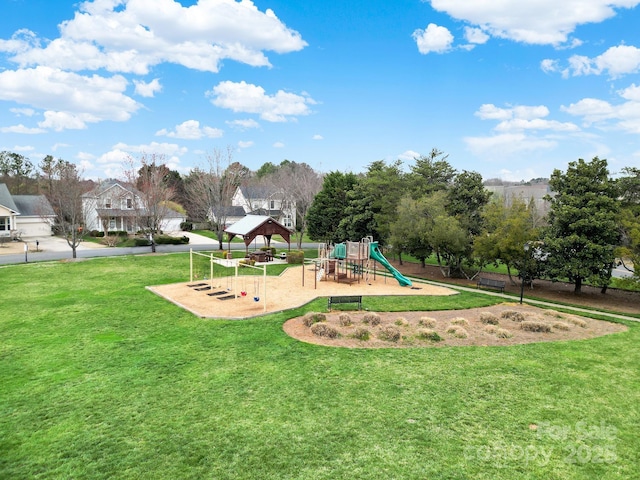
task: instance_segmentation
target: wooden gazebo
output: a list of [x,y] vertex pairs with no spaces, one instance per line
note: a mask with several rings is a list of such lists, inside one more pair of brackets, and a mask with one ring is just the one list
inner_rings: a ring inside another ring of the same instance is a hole
[[267,246],[270,246],[271,239],[273,235],[279,235],[288,243],[290,251],[290,238],[292,231],[285,227],[270,216],[254,215],[246,215],[244,218],[226,228],[225,231],[228,235],[229,249],[231,240],[237,236],[241,236],[245,244],[247,254],[251,243],[257,236],[261,235],[265,237],[267,241]]

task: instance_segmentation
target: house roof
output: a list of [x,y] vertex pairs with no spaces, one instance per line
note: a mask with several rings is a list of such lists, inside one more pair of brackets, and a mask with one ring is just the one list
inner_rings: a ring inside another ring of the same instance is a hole
[[110,189],[115,187],[119,187],[135,195],[140,196],[140,192],[135,188],[131,186],[117,180],[111,179],[103,181],[97,186],[93,189],[83,195],[83,197],[96,197],[100,196]]
[[277,218],[282,216],[283,213],[282,210],[272,209],[259,208],[250,212],[249,211],[249,215],[262,216],[269,216],[273,218]]
[[1,205],[14,212],[18,214],[19,210],[14,202],[13,198],[10,193],[5,183],[0,183],[0,205]]
[[274,194],[278,192],[278,189],[274,187],[259,185],[242,185],[239,187],[242,194],[246,199],[251,200],[267,199]]
[[263,235],[270,241],[272,235],[280,235],[286,242],[290,244],[290,239],[291,231],[269,216],[253,215],[248,215],[225,229],[229,236],[229,240],[236,236],[242,236],[246,247],[259,235]]
[[51,205],[44,195],[14,195],[13,199],[19,211],[22,216],[55,216],[55,213]]

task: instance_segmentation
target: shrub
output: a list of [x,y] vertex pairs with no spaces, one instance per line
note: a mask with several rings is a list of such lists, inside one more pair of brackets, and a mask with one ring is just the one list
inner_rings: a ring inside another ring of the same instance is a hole
[[520,323],[520,328],[526,331],[541,333],[547,333],[551,332],[551,328],[548,324],[538,321],[530,320],[528,321],[524,321]]
[[368,329],[363,327],[357,327],[354,331],[353,333],[353,337],[359,340],[365,341],[369,340],[370,336],[370,333]]
[[149,246],[151,245],[151,241],[147,238],[143,238],[137,237],[134,241],[135,246],[141,246],[139,247],[145,246]]
[[173,245],[188,244],[190,239],[186,236],[178,237],[174,237],[166,235],[159,235],[154,238],[154,242],[159,245]]
[[552,310],[547,310],[549,311],[545,311],[544,314],[546,316],[551,316],[560,319],[564,318],[564,315],[556,311]]
[[568,317],[566,320],[570,323],[574,325],[578,326],[582,328],[586,328],[588,323],[584,320],[580,318],[574,317]]
[[428,328],[435,328],[438,322],[435,318],[427,317],[421,317],[418,323]]
[[400,326],[405,326],[409,325],[409,322],[403,317],[399,317],[394,321],[395,325]]
[[485,324],[494,325],[498,325],[499,321],[498,317],[494,314],[490,312],[482,312],[479,318],[481,323]]
[[304,260],[304,251],[300,250],[293,250],[289,252],[287,252],[287,263],[290,264],[303,264]]
[[264,246],[259,248],[260,251],[266,251],[264,252],[270,251],[271,255],[275,256],[276,252],[276,248],[274,247],[270,247]]
[[401,335],[400,330],[396,327],[392,325],[387,325],[382,327],[378,333],[378,338],[387,341],[396,342],[400,339]]
[[553,328],[563,331],[567,331],[571,328],[570,327],[567,323],[560,322],[556,322],[553,324]]
[[490,324],[486,326],[484,330],[488,333],[495,334],[499,328],[494,325]]
[[193,229],[193,223],[191,222],[186,221],[180,223],[180,229],[183,231],[192,231]]
[[248,259],[247,258],[239,260],[239,266],[245,267],[246,266],[251,265],[251,266],[255,265],[256,262],[255,259]]
[[417,336],[422,339],[431,341],[438,342],[443,340],[441,336],[435,331],[431,329],[426,328],[420,329],[418,329]]
[[496,329],[495,333],[498,338],[502,338],[504,339],[513,337],[513,334],[509,331],[505,329],[501,328],[497,328],[499,329]]
[[345,313],[343,313],[339,315],[338,319],[341,326],[348,326],[352,325],[352,321],[350,315]]
[[462,326],[456,325],[452,325],[447,328],[446,332],[457,338],[466,338],[468,337],[468,333]]
[[521,312],[509,310],[506,310],[502,312],[501,317],[505,319],[509,319],[516,322],[521,322],[525,320],[524,316]]
[[379,325],[381,320],[380,316],[377,313],[371,312],[364,314],[362,321],[365,324],[370,324],[371,326],[375,326]]
[[303,320],[303,324],[308,327],[309,327],[314,324],[320,322],[325,322],[326,320],[326,316],[324,313],[314,312],[309,312],[304,315]]
[[314,335],[322,337],[331,338],[335,338],[338,336],[338,332],[336,328],[326,323],[322,322],[318,322],[311,325],[311,331]]
[[468,326],[468,322],[465,318],[459,317],[458,317],[451,320],[451,324],[456,325]]

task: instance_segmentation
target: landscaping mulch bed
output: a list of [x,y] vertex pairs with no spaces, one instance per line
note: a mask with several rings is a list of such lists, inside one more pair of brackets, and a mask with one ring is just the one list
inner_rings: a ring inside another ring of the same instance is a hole
[[[316,331],[338,333],[335,338],[314,334],[311,327],[305,325],[304,317],[298,317],[288,320],[283,327],[287,334],[304,342],[329,346],[356,348],[394,348],[460,346],[501,346],[540,342],[582,340],[625,331],[627,327],[620,324],[592,319],[518,304],[501,304],[496,306],[452,311],[378,313],[380,324],[364,323],[366,315],[372,312],[338,312],[327,314],[325,323],[331,328],[316,329]],[[380,339],[381,332],[390,325],[399,331],[400,337],[396,342]],[[522,314],[518,321],[503,317],[503,312],[518,312]],[[525,326],[547,326],[548,332],[531,331],[521,328]],[[356,338],[358,329],[367,329],[370,337],[365,340]],[[343,326],[339,315],[349,315],[351,325]],[[491,313],[496,324],[482,322],[490,317]]]

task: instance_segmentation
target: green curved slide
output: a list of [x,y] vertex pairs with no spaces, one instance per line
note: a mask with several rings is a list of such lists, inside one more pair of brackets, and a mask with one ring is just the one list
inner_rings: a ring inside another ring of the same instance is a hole
[[369,254],[371,258],[375,260],[385,267],[393,276],[397,280],[401,286],[412,286],[412,282],[391,265],[381,252],[378,246],[378,242],[370,242],[370,250]]

